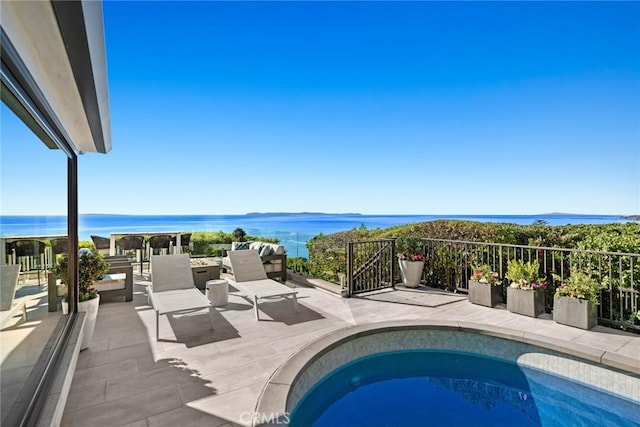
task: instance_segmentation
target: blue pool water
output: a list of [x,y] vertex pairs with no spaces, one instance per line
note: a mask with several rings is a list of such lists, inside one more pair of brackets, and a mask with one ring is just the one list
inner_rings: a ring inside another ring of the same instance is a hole
[[640,408],[638,404],[602,391],[495,359],[463,353],[431,351],[405,351],[379,354],[360,359],[335,370],[312,388],[301,400],[291,414],[290,426],[506,426],[640,426]]

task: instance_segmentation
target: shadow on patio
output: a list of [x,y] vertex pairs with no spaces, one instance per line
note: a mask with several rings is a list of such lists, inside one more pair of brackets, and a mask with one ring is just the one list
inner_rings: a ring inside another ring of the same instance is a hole
[[350,326],[397,320],[433,321],[438,320],[466,321],[546,335],[633,357],[640,353],[640,337],[601,327],[586,331],[557,324],[550,320],[516,315],[504,309],[493,309],[468,303],[465,296],[428,289],[400,289],[356,298],[344,298],[312,287],[298,286],[300,312],[296,313],[288,300],[278,300],[259,305],[265,320],[256,321],[251,304],[238,292],[231,292],[228,306],[217,308],[212,333],[207,315],[176,316],[168,320],[161,315],[160,341],[155,341],[155,312],[148,307],[143,278],[138,277],[134,289],[134,300],[130,303],[105,301],[100,307],[93,341],[89,349],[81,352],[63,419],[64,426],[126,425],[137,426],[209,425],[250,425],[261,391],[274,371],[295,352],[323,336]]

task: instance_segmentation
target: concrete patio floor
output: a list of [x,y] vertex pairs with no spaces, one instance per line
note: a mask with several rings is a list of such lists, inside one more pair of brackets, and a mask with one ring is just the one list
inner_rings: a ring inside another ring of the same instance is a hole
[[300,312],[294,313],[291,301],[277,300],[261,304],[261,321],[256,321],[250,302],[232,287],[228,306],[217,308],[215,331],[211,331],[207,313],[160,318],[160,341],[155,341],[155,313],[147,303],[143,278],[137,277],[133,302],[106,302],[101,304],[91,347],[80,354],[62,421],[63,426],[224,426],[249,425],[262,389],[272,373],[298,349],[326,334],[346,327],[384,321],[420,319],[465,321],[536,333],[635,358],[640,356],[640,336],[601,327],[586,331],[554,323],[548,315],[536,319],[510,313],[505,307],[490,308],[469,304],[465,295],[446,293],[426,288],[385,291],[369,297],[346,299],[316,288],[298,286]]

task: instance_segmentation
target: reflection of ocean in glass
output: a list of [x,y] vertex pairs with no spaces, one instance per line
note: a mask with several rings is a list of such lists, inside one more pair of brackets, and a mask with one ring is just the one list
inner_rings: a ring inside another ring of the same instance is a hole
[[[230,232],[239,227],[244,229],[248,234],[278,238],[286,248],[289,256],[308,257],[308,252],[305,243],[312,237],[321,233],[327,234],[351,229],[363,225],[369,229],[390,227],[403,224],[441,219],[456,219],[489,222],[500,222],[522,224],[531,224],[535,221],[541,220],[550,225],[579,224],[599,224],[625,221],[618,216],[612,215],[523,215],[517,216],[495,215],[388,215],[331,214],[263,214],[227,215],[79,215],[79,240],[90,240],[90,235],[108,236],[111,232],[206,231],[219,231]],[[0,235],[5,236],[58,234],[65,234],[66,226],[66,217],[56,216],[0,216]]]

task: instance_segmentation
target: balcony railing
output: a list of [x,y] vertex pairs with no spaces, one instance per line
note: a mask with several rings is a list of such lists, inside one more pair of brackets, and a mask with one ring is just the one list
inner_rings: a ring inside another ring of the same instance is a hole
[[[504,292],[508,284],[505,278],[508,262],[512,260],[534,261],[538,263],[540,276],[545,277],[550,285],[545,294],[546,312],[551,312],[553,305],[553,295],[556,287],[574,272],[583,272],[600,281],[604,286],[600,296],[598,310],[599,324],[614,327],[620,327],[640,333],[640,254],[573,249],[552,247],[518,245],[423,238],[423,250],[427,263],[421,280],[424,284],[457,292],[467,292],[472,264],[487,264],[503,278]],[[349,242],[347,248],[347,264],[346,293],[351,295],[393,286],[401,281],[395,259],[395,239],[387,239],[379,241]]]

